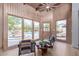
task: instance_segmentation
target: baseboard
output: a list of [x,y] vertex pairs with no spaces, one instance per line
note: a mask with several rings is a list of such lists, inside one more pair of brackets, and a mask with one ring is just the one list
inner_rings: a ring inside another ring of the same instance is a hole
[[18,47],[18,45],[13,45],[15,46],[8,47],[8,50],[14,49]]
[[79,46],[77,45],[72,44],[72,48],[74,48],[79,49]]
[[57,39],[56,41],[58,41],[62,42],[67,43],[66,41]]

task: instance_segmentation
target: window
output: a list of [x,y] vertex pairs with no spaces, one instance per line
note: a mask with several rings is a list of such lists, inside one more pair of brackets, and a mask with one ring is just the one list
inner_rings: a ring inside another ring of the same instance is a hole
[[[40,38],[39,37],[40,26],[39,22],[34,21],[34,26],[32,21],[32,20],[20,18],[15,16],[8,15],[8,47],[15,46],[13,45],[18,45],[20,43],[18,42],[22,40],[33,39],[33,36],[32,35],[34,34],[34,38],[35,40]],[[34,30],[33,28],[34,27]],[[35,33],[33,33],[33,32],[34,32]]]
[[66,20],[60,20],[56,22],[56,33],[57,39],[64,40],[66,40]]
[[50,23],[44,23],[43,26],[43,31],[50,31]]
[[34,39],[39,39],[39,33],[40,27],[39,24],[40,26],[39,22],[34,21]]
[[32,20],[24,19],[24,40],[28,39],[32,39]]
[[14,45],[18,44],[21,39],[22,41],[22,19],[17,17],[8,15],[8,45],[9,47]]

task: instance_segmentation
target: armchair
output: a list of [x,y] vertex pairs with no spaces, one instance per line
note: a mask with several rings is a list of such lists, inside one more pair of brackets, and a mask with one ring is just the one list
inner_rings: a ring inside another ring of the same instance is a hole
[[55,40],[55,37],[53,36],[52,35],[49,39],[48,47],[51,48],[53,48]]
[[19,53],[18,54],[19,56],[23,54],[28,54],[34,52],[35,52],[35,43],[34,43],[30,40],[23,40],[19,43],[18,48],[19,46]]

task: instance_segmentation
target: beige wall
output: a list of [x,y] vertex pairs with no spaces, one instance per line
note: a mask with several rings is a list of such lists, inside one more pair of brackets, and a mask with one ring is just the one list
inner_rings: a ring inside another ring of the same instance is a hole
[[[8,45],[7,43],[8,41],[8,17],[7,19],[8,14],[9,14],[21,17],[26,18],[33,20],[40,21],[38,19],[40,18],[38,16],[40,15],[37,16],[35,9],[34,9],[31,7],[27,5],[24,5],[20,3],[15,4],[17,3],[13,4],[12,3],[10,4],[4,4],[4,26],[3,30],[4,28],[3,33],[4,31],[3,35],[4,33],[3,42],[3,46],[4,50],[6,50]],[[38,14],[39,14],[39,13],[38,12]]]
[[72,35],[71,30],[71,26],[72,24],[71,19],[72,21],[71,16],[71,8],[70,10],[71,6],[70,4],[62,4],[62,6],[56,9],[53,13],[53,20],[55,21],[52,21],[52,30],[54,31],[52,31],[54,34],[55,36],[56,30],[55,32],[56,28],[56,24],[55,26],[57,20],[61,20],[66,19],[67,21],[67,42],[70,43],[71,43],[71,33]]
[[[50,23],[51,26],[51,19],[53,22],[53,11],[48,11],[50,12],[44,11],[42,12],[40,12],[41,18],[41,25],[42,23],[41,28],[42,26],[41,30],[42,28],[41,35],[42,39],[47,38],[48,38],[51,32],[52,31],[48,32],[44,32],[43,29],[43,23],[47,22]],[[51,27],[50,28],[51,30]]]
[[47,11],[49,12],[46,11],[42,11],[44,12],[40,12],[41,16],[41,21],[44,22],[48,22],[52,20],[53,18],[53,11]]
[[[4,4],[3,8],[4,6],[4,17],[2,18],[5,18],[1,20],[0,18],[0,21],[5,21],[4,22],[3,25],[4,23],[3,30],[3,46],[4,50],[6,50],[8,45],[7,46],[8,38],[8,21],[7,23],[8,19],[7,17],[8,15],[9,14],[21,17],[26,18],[28,18],[34,20],[42,22],[40,23],[42,24],[44,22],[51,22],[51,33],[55,34],[56,33],[55,30],[55,24],[56,20],[67,19],[67,24],[68,22],[67,29],[67,34],[68,34],[67,38],[67,42],[70,43],[71,42],[70,38],[71,40],[71,23],[70,25],[71,21],[71,17],[69,16],[71,16],[69,12],[70,8],[70,5],[68,4],[63,4],[63,5],[52,12],[53,11],[47,12],[43,12],[39,14],[39,11],[37,15],[37,12],[35,11],[36,10],[31,7],[27,5],[24,6],[23,4],[19,3],[15,4],[17,3],[13,4]],[[40,31],[41,34],[41,38],[43,35],[42,29],[43,31],[43,29],[41,28],[41,33]],[[0,23],[1,24],[3,24],[1,22]],[[41,24],[41,27],[43,26]],[[0,36],[1,34],[1,33],[0,31]],[[0,43],[2,41],[1,39]],[[1,17],[1,13],[0,15]],[[0,25],[0,28],[1,26],[1,25]],[[1,29],[1,28],[0,29],[1,32]]]
[[0,48],[2,48],[2,4],[0,4]]

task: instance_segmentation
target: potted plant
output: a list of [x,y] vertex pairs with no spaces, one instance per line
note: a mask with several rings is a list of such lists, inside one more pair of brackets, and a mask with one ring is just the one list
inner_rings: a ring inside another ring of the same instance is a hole
[[45,47],[46,43],[44,40],[40,40],[42,41],[40,43],[41,47]]

